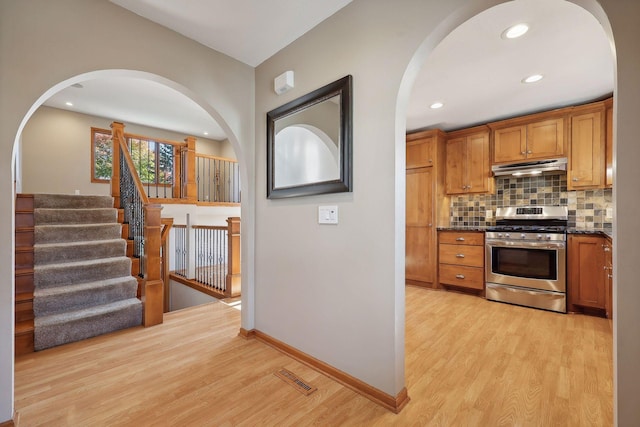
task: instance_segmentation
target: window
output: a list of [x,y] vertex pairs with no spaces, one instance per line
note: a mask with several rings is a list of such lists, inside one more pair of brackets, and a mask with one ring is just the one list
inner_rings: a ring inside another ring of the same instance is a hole
[[110,181],[112,173],[112,161],[113,157],[112,152],[112,147],[111,132],[107,130],[95,128],[91,127],[92,154],[92,182],[106,182]]
[[[125,134],[127,143],[132,160],[142,183],[153,185],[172,185],[174,174],[174,150],[172,144],[159,141],[142,136]],[[111,180],[113,158],[111,132],[103,129],[91,128],[92,136],[92,182],[107,182]]]

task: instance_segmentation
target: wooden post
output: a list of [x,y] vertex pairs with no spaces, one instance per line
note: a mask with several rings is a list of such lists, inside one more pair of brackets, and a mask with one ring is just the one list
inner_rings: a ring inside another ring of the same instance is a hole
[[197,194],[196,171],[196,164],[195,151],[196,137],[190,136],[185,138],[186,148],[186,153],[182,153],[187,155],[186,170],[184,175],[186,182],[184,183],[185,192],[182,196],[187,199],[188,203],[197,203]]
[[173,146],[174,162],[174,173],[173,192],[172,197],[179,199],[183,197],[182,184],[181,176],[182,172],[182,146]]
[[228,272],[226,278],[226,284],[225,295],[228,297],[235,297],[241,295],[241,269],[240,246],[240,217],[231,217],[227,219],[228,253]]
[[111,194],[114,199],[114,208],[121,208],[120,199],[120,147],[118,141],[119,137],[124,139],[124,124],[119,122],[113,122],[110,126],[112,130],[112,166],[111,189]]
[[144,282],[141,295],[143,306],[143,325],[146,327],[162,323],[164,307],[163,284],[161,277],[161,259],[160,255],[161,239],[161,233],[162,227],[160,214],[162,206],[154,204],[149,204],[144,207],[144,251],[145,265]]

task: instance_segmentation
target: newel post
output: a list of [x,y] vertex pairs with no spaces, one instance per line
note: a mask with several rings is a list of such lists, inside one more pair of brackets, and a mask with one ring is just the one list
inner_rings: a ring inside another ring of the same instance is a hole
[[144,255],[145,261],[144,284],[142,288],[141,297],[143,304],[143,323],[145,327],[159,324],[163,322],[164,302],[164,288],[161,271],[161,234],[162,230],[161,213],[162,206],[154,204],[145,205],[144,212]]
[[241,278],[240,239],[240,217],[231,217],[227,219],[228,253],[228,257],[227,261],[228,265],[228,270],[226,278],[226,284],[225,295],[229,297],[239,296],[241,293]]
[[185,181],[183,184],[183,188],[185,188],[185,192],[182,196],[187,199],[187,203],[196,203],[197,201],[196,165],[196,159],[195,155],[196,151],[196,137],[190,136],[186,138],[185,137],[186,149],[181,155],[186,155],[186,169],[184,172]]
[[110,126],[112,130],[112,166],[111,189],[111,194],[114,199],[114,208],[121,208],[120,199],[120,146],[118,141],[122,138],[124,139],[124,124],[120,122],[113,122]]

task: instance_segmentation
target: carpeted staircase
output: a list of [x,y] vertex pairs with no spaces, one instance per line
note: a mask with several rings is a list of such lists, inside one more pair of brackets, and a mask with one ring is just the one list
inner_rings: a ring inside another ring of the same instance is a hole
[[34,199],[35,236],[34,253],[34,342],[36,351],[63,344],[142,324],[142,306],[140,300],[136,298],[137,280],[131,276],[131,260],[126,257],[126,241],[121,238],[121,226],[117,221],[117,211],[113,206],[113,198],[106,196],[84,196],[35,194]]

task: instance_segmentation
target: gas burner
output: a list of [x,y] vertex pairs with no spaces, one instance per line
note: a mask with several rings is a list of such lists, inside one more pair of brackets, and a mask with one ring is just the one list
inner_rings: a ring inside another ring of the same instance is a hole
[[564,233],[566,230],[566,226],[562,225],[500,225],[492,226],[486,228],[487,231],[503,231],[510,232],[508,231],[533,232],[558,233]]

